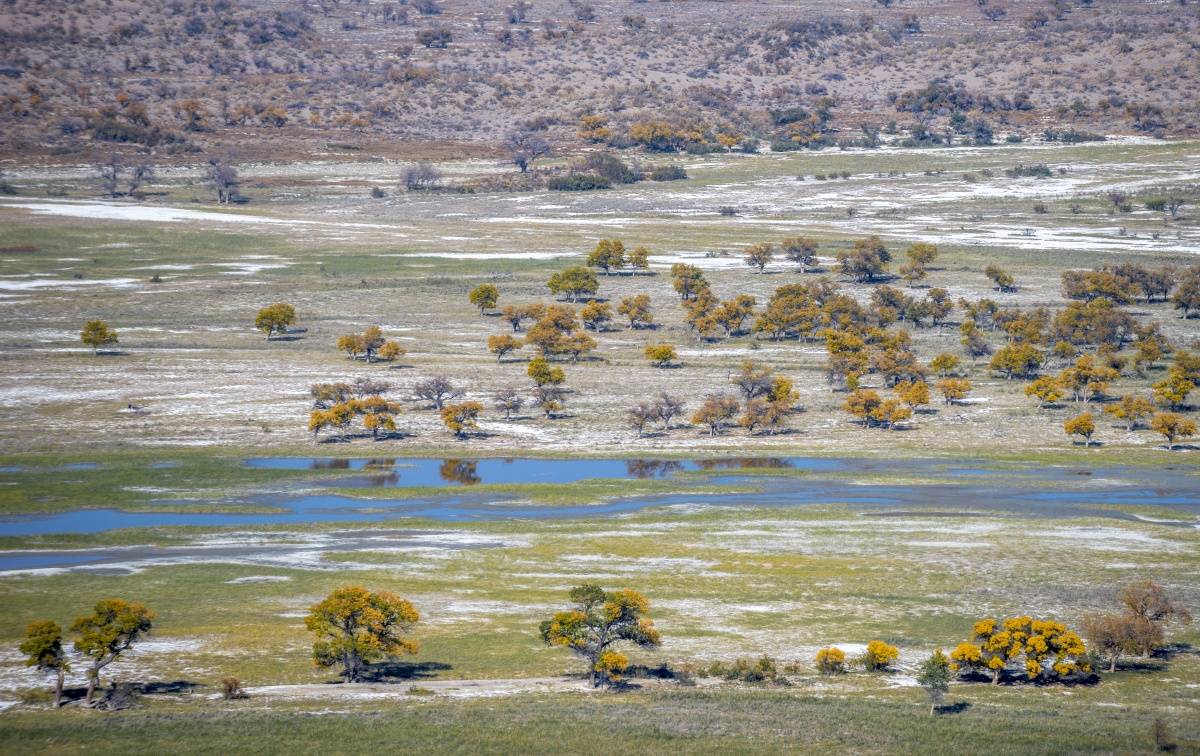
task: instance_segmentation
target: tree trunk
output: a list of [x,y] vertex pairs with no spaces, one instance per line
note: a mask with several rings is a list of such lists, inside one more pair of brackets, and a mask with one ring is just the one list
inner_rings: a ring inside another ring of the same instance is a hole
[[1110,673],[1116,671],[1117,664],[1118,658],[1118,654],[1114,654],[1110,660],[1109,671]]
[[94,692],[98,682],[98,670],[94,668],[88,670],[88,681],[85,699],[85,704],[90,706],[93,698]]
[[54,705],[56,708],[60,706],[64,684],[65,671],[63,667],[59,666],[57,670],[57,677],[55,691]]

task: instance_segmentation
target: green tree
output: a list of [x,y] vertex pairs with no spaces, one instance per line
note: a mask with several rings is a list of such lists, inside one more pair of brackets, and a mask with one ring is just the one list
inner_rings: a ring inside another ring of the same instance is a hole
[[265,333],[268,340],[275,334],[285,334],[290,326],[297,321],[296,309],[289,303],[276,303],[260,309],[255,320],[255,328]]
[[495,308],[499,299],[499,290],[494,284],[486,283],[477,286],[470,291],[469,296],[470,303],[479,308],[480,315],[484,315],[487,310]]
[[575,266],[553,274],[547,282],[547,286],[552,294],[565,296],[570,302],[574,302],[579,298],[585,295],[595,294],[598,289],[598,281],[594,272],[583,266]]
[[539,356],[530,360],[527,369],[527,373],[537,386],[552,385],[556,386],[562,384],[565,380],[565,373],[562,368],[551,365],[547,359]]
[[906,249],[905,253],[911,263],[922,267],[926,267],[932,263],[938,256],[938,250],[936,246],[925,242],[918,242],[911,245]]
[[90,659],[87,675],[88,680],[85,702],[90,706],[95,691],[99,683],[101,670],[115,661],[151,630],[155,614],[141,604],[115,599],[104,599],[95,604],[93,614],[76,619],[72,626],[72,631],[80,635],[74,644],[76,650]]
[[629,252],[626,261],[629,266],[638,270],[648,270],[649,266],[649,250],[644,246],[639,245]]
[[937,706],[941,704],[948,691],[952,673],[949,660],[941,649],[936,649],[930,657],[922,665],[916,679],[919,685],[925,690],[930,702],[930,711],[931,715],[936,713]]
[[32,622],[27,627],[25,637],[19,647],[20,652],[26,656],[26,666],[36,667],[40,672],[53,672],[56,677],[54,693],[54,707],[59,706],[61,701],[65,674],[70,668],[62,643],[63,638],[61,627],[52,620]]
[[629,589],[606,592],[597,584],[584,584],[572,589],[569,594],[573,608],[555,614],[540,625],[540,636],[547,645],[566,647],[587,661],[593,687],[617,683],[628,666],[627,656],[611,649],[616,644],[625,642],[646,648],[655,648],[661,644],[661,635],[648,617],[649,602],[642,594]]
[[96,319],[87,322],[80,334],[80,338],[83,344],[93,349],[93,354],[97,354],[100,348],[110,346],[118,343],[118,333],[113,330],[102,320]]
[[311,653],[317,667],[341,666],[341,674],[346,682],[360,681],[369,663],[403,654],[416,654],[419,648],[417,641],[405,637],[419,620],[419,613],[410,602],[386,591],[372,592],[360,586],[345,586],[337,589],[322,601],[312,606],[305,620],[305,627],[317,636]]

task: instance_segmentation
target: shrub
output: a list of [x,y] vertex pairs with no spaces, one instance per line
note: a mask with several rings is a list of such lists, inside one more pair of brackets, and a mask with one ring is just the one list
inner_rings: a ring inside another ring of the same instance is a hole
[[595,174],[578,173],[565,176],[557,176],[550,179],[547,184],[548,189],[556,191],[585,191],[605,189],[611,188],[611,183],[608,179]]
[[222,698],[226,700],[236,700],[245,699],[249,697],[248,693],[244,689],[240,680],[235,677],[227,677],[222,679],[221,683],[222,693]]
[[841,650],[835,647],[827,647],[819,650],[815,657],[815,663],[820,673],[826,675],[832,675],[846,673],[845,657],[845,653]]
[[667,181],[684,180],[688,177],[684,168],[676,165],[656,166],[650,174],[651,180],[658,181]]
[[866,651],[861,660],[865,668],[869,671],[885,671],[890,664],[898,659],[899,653],[897,648],[880,640],[873,640],[868,643]]

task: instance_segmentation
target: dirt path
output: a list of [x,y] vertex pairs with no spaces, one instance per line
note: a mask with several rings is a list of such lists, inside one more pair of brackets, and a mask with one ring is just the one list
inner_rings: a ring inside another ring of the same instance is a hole
[[592,689],[585,680],[573,677],[561,676],[509,679],[451,680],[428,680],[398,683],[306,684],[251,687],[245,690],[254,699],[281,700],[320,699],[352,701],[411,697],[414,688],[421,694],[433,693],[440,696],[456,698],[490,697],[530,692],[562,692],[567,691],[584,692]]

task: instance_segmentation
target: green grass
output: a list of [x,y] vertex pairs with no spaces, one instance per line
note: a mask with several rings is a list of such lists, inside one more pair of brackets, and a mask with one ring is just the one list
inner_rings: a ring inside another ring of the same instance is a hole
[[[1036,754],[1091,752],[1142,752],[1155,750],[1153,726],[1162,713],[1148,702],[1100,710],[1065,691],[1012,690],[986,694],[985,701],[973,701],[980,686],[953,691],[949,701],[969,704],[965,711],[932,717],[919,692],[887,693],[868,699],[815,695],[801,691],[744,690],[639,692],[616,695],[526,695],[471,701],[419,700],[389,704],[386,708],[283,706],[267,712],[253,702],[162,705],[108,715],[75,711],[5,713],[0,734],[0,747],[8,753],[106,753],[159,752],[226,753],[264,750],[295,753],[359,753],[401,750],[407,753],[501,753],[558,751],[584,754],[699,753],[938,753],[993,754],[1001,741],[1005,752]],[[1200,738],[1200,720],[1194,708],[1181,710],[1166,720],[1171,739],[1185,752],[1192,752]]]

